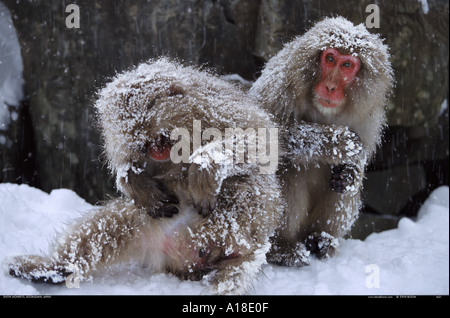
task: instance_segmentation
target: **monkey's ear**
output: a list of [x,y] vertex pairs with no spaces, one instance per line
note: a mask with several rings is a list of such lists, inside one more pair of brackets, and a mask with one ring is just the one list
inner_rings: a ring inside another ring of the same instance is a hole
[[175,84],[172,84],[168,89],[168,94],[169,96],[180,95],[184,95],[185,93],[182,87],[179,86]]

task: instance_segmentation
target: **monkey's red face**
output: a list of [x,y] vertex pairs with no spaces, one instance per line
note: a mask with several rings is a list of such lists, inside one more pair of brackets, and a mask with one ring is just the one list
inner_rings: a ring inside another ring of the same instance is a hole
[[354,82],[360,68],[360,61],[358,57],[351,55],[345,55],[340,53],[337,49],[332,48],[328,48],[322,52],[320,58],[320,69],[321,75],[320,82],[316,85],[314,89],[317,102],[324,107],[329,108],[334,108],[339,106],[344,103],[346,95],[345,92],[347,87]]
[[166,137],[161,135],[155,140],[151,142],[147,149],[147,152],[150,157],[154,160],[159,161],[164,161],[169,159],[170,157],[171,144],[169,139]]

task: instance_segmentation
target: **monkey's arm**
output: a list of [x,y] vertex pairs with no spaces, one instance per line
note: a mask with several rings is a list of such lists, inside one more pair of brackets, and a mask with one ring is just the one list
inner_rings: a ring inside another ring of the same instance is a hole
[[367,161],[367,154],[360,139],[355,132],[351,131],[348,127],[333,125],[310,124],[310,123],[301,122],[300,124],[294,125],[284,134],[287,158],[297,167],[301,167],[316,163],[317,164],[324,163],[332,166],[332,172],[330,182],[330,188],[337,193],[346,193],[354,191],[358,191],[363,182],[364,171]]
[[331,165],[348,164],[362,167],[365,166],[366,156],[361,140],[356,134],[347,127],[334,125],[323,125],[319,124],[302,122],[300,124],[294,125],[289,130],[284,132],[284,137],[286,145],[286,157],[290,159],[295,165],[306,165],[312,163],[326,163]]

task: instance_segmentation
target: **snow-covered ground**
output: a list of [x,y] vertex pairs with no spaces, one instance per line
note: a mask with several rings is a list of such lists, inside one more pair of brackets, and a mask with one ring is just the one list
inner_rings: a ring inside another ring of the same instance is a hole
[[[416,221],[404,217],[396,229],[370,235],[365,241],[349,239],[343,241],[337,255],[327,260],[313,259],[309,267],[299,268],[290,268],[265,265],[251,294],[342,294],[349,295],[414,294],[449,295],[449,187],[440,187],[433,192],[420,211]],[[4,265],[6,257],[19,254],[35,254],[47,251],[50,241],[67,223],[93,207],[71,191],[64,189],[54,190],[49,194],[25,185],[0,184],[0,261],[3,265],[3,270],[0,274],[0,294],[50,294],[54,295],[87,294],[178,294],[207,294],[208,289],[199,282],[182,281],[172,275],[164,274],[153,274],[133,264],[125,264],[110,272],[95,278],[94,283],[81,283],[79,288],[69,288],[65,285],[55,286],[29,283],[9,276]]]

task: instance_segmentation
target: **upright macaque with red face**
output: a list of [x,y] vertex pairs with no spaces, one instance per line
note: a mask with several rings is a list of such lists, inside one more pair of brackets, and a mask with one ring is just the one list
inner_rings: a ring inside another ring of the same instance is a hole
[[[273,244],[267,258],[272,263],[289,266],[300,266],[309,264],[309,256],[312,251],[322,257],[331,255],[339,243],[339,239],[347,233],[356,219],[361,205],[360,195],[365,167],[381,140],[381,134],[385,121],[385,104],[393,84],[393,72],[390,65],[388,49],[378,35],[369,33],[363,24],[356,26],[342,17],[324,19],[302,36],[298,37],[288,44],[268,62],[260,77],[251,88],[250,94],[261,102],[277,119],[280,126],[285,128],[284,138],[287,146],[287,153],[284,167],[280,169],[283,191],[288,206],[284,221],[273,238]],[[319,135],[329,130],[335,131],[335,137],[328,147],[328,152],[322,151],[323,140]],[[337,145],[354,132],[360,140],[347,141],[346,151],[335,157]]]

